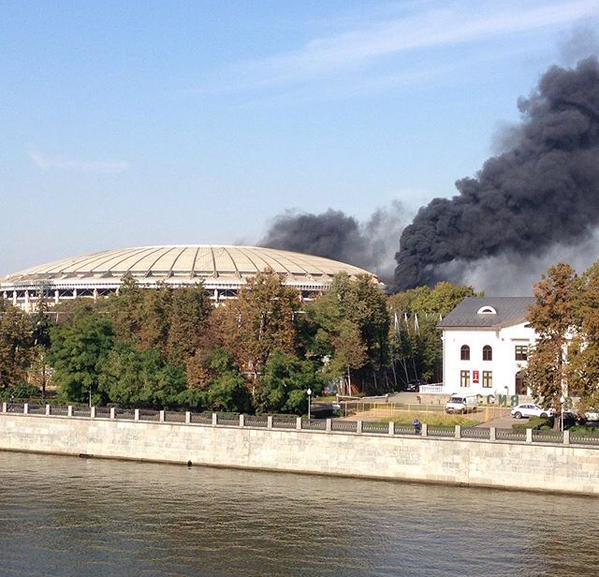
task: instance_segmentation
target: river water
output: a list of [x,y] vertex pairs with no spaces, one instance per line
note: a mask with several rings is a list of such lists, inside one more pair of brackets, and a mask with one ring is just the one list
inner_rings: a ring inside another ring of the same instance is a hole
[[0,453],[0,576],[88,576],[313,577],[317,576],[496,577],[596,577],[599,573],[599,499],[295,475],[7,453]]

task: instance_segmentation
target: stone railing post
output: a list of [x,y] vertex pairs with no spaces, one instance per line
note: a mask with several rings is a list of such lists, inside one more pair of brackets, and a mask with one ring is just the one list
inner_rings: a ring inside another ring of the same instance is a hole
[[395,422],[393,421],[389,421],[388,426],[388,434],[390,435],[394,435],[395,433]]
[[134,408],[134,419],[135,421],[139,421],[140,419],[140,411],[137,407],[135,410]]
[[163,410],[162,409],[159,413],[159,422],[165,422],[165,411]]
[[7,404],[6,402],[2,402],[2,412],[5,413],[7,412]]
[[421,436],[426,437],[428,436],[428,424],[424,423],[422,425],[421,432]]
[[267,427],[268,429],[272,429],[273,427],[273,417],[271,416],[267,416]]
[[570,444],[570,430],[564,430],[563,433],[563,444],[568,445]]
[[530,444],[531,443],[533,442],[533,437],[532,432],[533,432],[531,428],[527,428],[526,431],[526,443]]
[[109,418],[114,420],[116,417],[116,411],[114,407],[111,407],[110,409]]
[[302,418],[300,417],[296,417],[296,430],[301,430],[302,428]]
[[51,408],[50,404],[46,404],[45,407],[45,414],[46,416],[50,416],[51,414]]
[[218,425],[218,414],[214,412],[212,414],[212,426],[214,426]]
[[490,427],[489,432],[489,440],[492,441],[496,441],[496,428],[494,427]]
[[29,407],[28,403],[24,403],[23,408],[23,414],[28,414],[29,412]]
[[67,415],[68,417],[72,417],[73,415],[73,406],[69,405],[67,408]]
[[190,411],[186,411],[185,414],[185,422],[186,424],[190,424],[191,422],[191,413]]
[[332,420],[329,418],[327,418],[325,422],[325,431],[327,432],[331,432],[332,430]]
[[240,414],[239,417],[239,427],[244,427],[245,425],[245,414]]
[[362,434],[363,428],[363,424],[361,420],[358,420],[356,423],[356,433],[358,434]]
[[94,406],[93,405],[90,409],[90,418],[94,419],[95,417],[96,419],[96,407]]
[[454,437],[457,439],[460,439],[461,437],[461,426],[459,425],[455,425]]

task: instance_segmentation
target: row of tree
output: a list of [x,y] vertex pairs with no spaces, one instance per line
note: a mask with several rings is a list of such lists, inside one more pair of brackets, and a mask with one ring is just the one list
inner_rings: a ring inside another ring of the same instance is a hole
[[0,395],[19,397],[44,393],[48,382],[57,388],[63,399],[73,402],[114,403],[125,406],[210,408],[216,410],[303,413],[306,408],[308,387],[318,395],[326,385],[343,393],[380,393],[398,389],[408,381],[440,379],[441,349],[437,321],[473,290],[442,283],[433,289],[427,287],[388,297],[368,276],[351,279],[343,274],[335,278],[330,290],[311,303],[302,303],[298,292],[284,285],[278,275],[267,271],[256,276],[238,296],[215,308],[202,286],[174,289],[165,287],[151,291],[140,289],[132,278],[125,278],[119,294],[96,302],[84,299],[62,304],[48,311],[42,302],[34,315],[27,315],[12,306],[0,311]]
[[367,276],[351,279],[343,274],[335,278],[331,290],[310,303],[301,303],[298,291],[285,286],[277,275],[267,271],[256,276],[238,296],[215,308],[202,286],[176,289],[165,287],[152,291],[140,289],[132,278],[125,278],[119,294],[96,302],[86,299],[61,304],[48,311],[43,303],[33,316],[7,305],[0,313],[0,394],[3,398],[30,396],[52,384],[64,399],[72,402],[113,403],[123,406],[210,408],[216,410],[303,413],[307,407],[306,389],[310,388],[318,395],[326,385],[345,393],[376,393],[400,389],[406,381],[437,376],[440,368],[440,339],[435,322],[472,290],[446,284],[389,297]]

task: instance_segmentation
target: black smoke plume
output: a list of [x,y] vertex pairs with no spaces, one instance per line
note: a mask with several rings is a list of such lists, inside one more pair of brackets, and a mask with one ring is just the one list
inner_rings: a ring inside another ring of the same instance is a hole
[[463,279],[477,262],[512,255],[520,260],[541,257],[556,246],[570,247],[588,241],[599,223],[599,62],[593,57],[581,61],[573,68],[552,67],[542,77],[535,92],[528,99],[521,99],[518,104],[523,119],[518,128],[510,130],[508,149],[487,160],[475,178],[465,178],[456,183],[459,194],[450,199],[437,198],[419,210],[412,223],[403,230],[396,259],[395,279],[396,289],[402,290],[444,279],[451,269],[455,278]]
[[262,246],[293,251],[325,257],[349,263],[375,273],[384,281],[391,282],[393,277],[393,256],[397,250],[399,237],[407,219],[400,202],[394,202],[390,206],[376,210],[366,222],[362,223],[340,211],[330,209],[320,214],[301,213],[290,211],[276,217],[265,235],[258,244]]

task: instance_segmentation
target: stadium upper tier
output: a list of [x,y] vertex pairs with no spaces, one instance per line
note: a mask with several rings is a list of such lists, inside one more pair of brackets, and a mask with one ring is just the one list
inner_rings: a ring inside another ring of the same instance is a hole
[[124,275],[131,275],[141,288],[156,288],[163,285],[178,287],[196,284],[201,281],[215,300],[234,297],[239,289],[246,284],[248,279],[265,270],[269,269],[282,276],[285,284],[301,291],[305,299],[328,289],[335,274],[345,273],[351,276],[366,274],[377,280],[374,275],[357,267],[325,258],[269,248],[245,246],[187,245],[183,246],[154,246],[105,251],[79,257],[66,259],[34,267],[9,275],[1,281],[0,287],[3,297],[24,308],[29,308],[32,301],[39,299],[40,295],[57,303],[61,300],[84,296],[95,297],[107,295],[118,291]]

